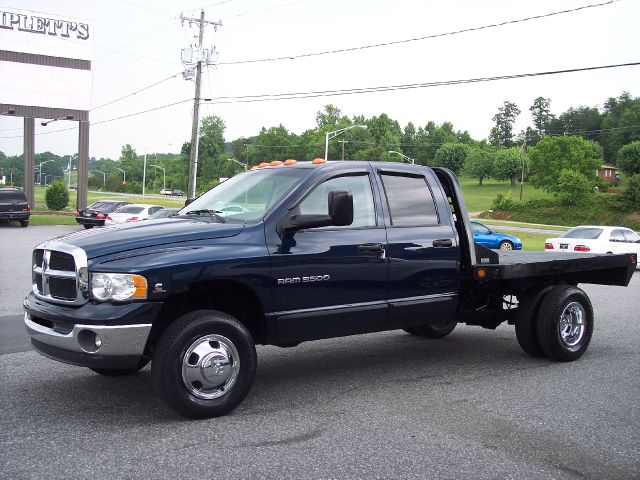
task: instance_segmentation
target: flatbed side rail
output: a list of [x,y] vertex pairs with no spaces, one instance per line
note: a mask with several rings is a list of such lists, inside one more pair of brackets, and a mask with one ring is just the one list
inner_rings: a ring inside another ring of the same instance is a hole
[[637,265],[637,256],[633,254],[575,254],[513,251],[515,252],[499,252],[499,264],[474,265],[474,279],[482,284],[494,281],[507,281],[516,282],[520,281],[545,283],[551,281],[555,283],[564,282],[573,284],[582,283],[622,286],[628,286]]

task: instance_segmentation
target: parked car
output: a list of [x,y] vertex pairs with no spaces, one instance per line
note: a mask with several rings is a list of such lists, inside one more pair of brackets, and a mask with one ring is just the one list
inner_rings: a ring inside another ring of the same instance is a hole
[[160,192],[161,195],[174,196],[184,196],[184,192],[183,191],[179,189],[175,189],[163,188]]
[[112,225],[138,221],[147,219],[149,216],[158,211],[164,209],[164,206],[145,204],[128,204],[118,209],[114,212],[108,215],[105,220],[105,225]]
[[104,226],[107,215],[119,208],[129,204],[129,202],[121,201],[103,200],[99,200],[84,209],[76,211],[76,219],[77,223],[83,225],[86,230],[95,226]]
[[250,212],[247,208],[240,205],[229,205],[219,209],[217,213],[219,217],[227,217],[244,214]]
[[22,227],[28,227],[31,211],[31,207],[28,202],[24,191],[18,188],[10,187],[0,188],[0,220],[14,220],[19,221]]
[[511,250],[522,250],[522,242],[518,237],[494,231],[494,230],[478,221],[470,221],[470,225],[473,233],[473,241],[490,249]]
[[616,226],[578,226],[570,230],[559,237],[555,238],[549,238],[545,240],[545,252],[574,252],[605,253],[634,253],[640,256],[640,235],[628,228]]
[[150,220],[166,218],[172,216],[180,210],[180,208],[164,208],[162,209],[157,211],[151,215],[149,216],[147,220]]

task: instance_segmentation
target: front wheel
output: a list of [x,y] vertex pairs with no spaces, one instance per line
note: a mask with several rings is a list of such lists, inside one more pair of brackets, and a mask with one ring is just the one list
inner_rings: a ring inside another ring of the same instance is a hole
[[582,356],[589,346],[593,331],[594,317],[591,303],[585,292],[579,288],[572,286],[556,286],[542,299],[537,318],[537,334],[540,347],[546,356],[557,361],[573,361]]
[[29,223],[29,221],[27,220],[22,220],[20,221],[21,227],[25,228],[28,227]]
[[499,248],[501,250],[514,250],[514,246],[512,242],[508,241],[502,241],[501,243],[500,241]]
[[169,406],[182,415],[193,418],[204,418],[221,416],[231,411],[245,398],[251,387],[255,376],[257,360],[254,342],[251,335],[243,325],[233,317],[222,312],[211,310],[201,310],[188,313],[178,318],[162,335],[155,351],[152,366],[152,372],[157,389],[161,397]]

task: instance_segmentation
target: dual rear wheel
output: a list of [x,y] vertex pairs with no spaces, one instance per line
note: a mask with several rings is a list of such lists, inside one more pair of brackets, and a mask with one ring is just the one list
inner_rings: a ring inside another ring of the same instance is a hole
[[559,285],[541,290],[531,292],[523,297],[518,315],[515,323],[516,337],[523,350],[532,356],[549,358],[558,361],[573,361],[582,356],[587,349],[592,337],[594,321],[593,309],[590,300],[584,291],[575,286]]

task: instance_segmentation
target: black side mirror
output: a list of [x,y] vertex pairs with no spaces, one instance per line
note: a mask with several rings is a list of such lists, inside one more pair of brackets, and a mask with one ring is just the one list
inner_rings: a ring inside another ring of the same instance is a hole
[[307,228],[316,228],[328,226],[343,226],[350,225],[353,221],[353,196],[347,191],[332,191],[328,193],[328,209],[329,215],[318,215],[314,214],[304,215],[291,215],[283,226],[283,229],[289,231],[295,231]]
[[196,198],[187,198],[184,203],[184,205],[185,207],[192,203],[195,199]]

